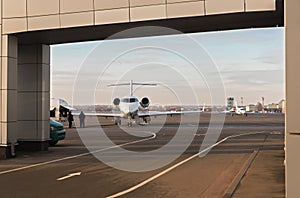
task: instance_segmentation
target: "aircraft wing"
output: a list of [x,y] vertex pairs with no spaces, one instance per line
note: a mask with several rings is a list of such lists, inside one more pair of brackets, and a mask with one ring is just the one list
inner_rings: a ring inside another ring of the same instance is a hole
[[166,112],[162,111],[144,111],[138,112],[138,116],[141,117],[154,116],[171,115],[176,115],[193,114],[198,114],[204,111],[200,110],[198,111],[164,111]]
[[71,111],[75,111],[76,109],[72,107],[65,105],[61,105],[63,104],[59,105],[62,106],[62,107]]
[[[85,112],[83,113],[87,116],[91,116],[106,117],[122,117],[122,114],[118,112],[114,113],[113,112],[111,113],[105,113],[89,112]],[[73,115],[77,115],[77,116],[81,113],[73,113]]]

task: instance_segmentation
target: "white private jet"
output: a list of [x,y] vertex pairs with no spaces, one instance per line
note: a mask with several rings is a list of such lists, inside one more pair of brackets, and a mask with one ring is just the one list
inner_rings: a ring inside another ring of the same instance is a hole
[[118,86],[129,85],[130,87],[130,95],[125,97],[120,98],[116,98],[113,100],[113,104],[119,109],[119,112],[105,113],[85,113],[85,115],[94,115],[102,117],[112,117],[116,118],[115,120],[115,124],[120,125],[121,123],[121,118],[125,118],[128,119],[128,126],[132,126],[132,120],[136,120],[135,121],[136,124],[140,124],[140,117],[144,122],[145,123],[150,123],[151,119],[150,118],[151,116],[172,115],[179,115],[188,114],[199,113],[204,111],[204,105],[202,110],[196,111],[168,111],[164,112],[158,111],[152,111],[144,110],[149,106],[150,102],[150,101],[148,97],[144,97],[140,100],[136,97],[133,94],[133,85],[153,86],[157,86],[157,84],[153,83],[141,83],[133,82],[132,79],[129,83],[113,84],[108,85],[109,87]]
[[247,116],[247,112],[246,112],[245,108],[241,107],[238,107],[237,102],[232,112],[232,116],[237,115],[242,115]]

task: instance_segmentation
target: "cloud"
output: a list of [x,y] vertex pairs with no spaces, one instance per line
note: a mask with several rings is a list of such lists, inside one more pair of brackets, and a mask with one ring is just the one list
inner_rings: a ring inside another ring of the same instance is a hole
[[275,65],[279,68],[284,68],[284,55],[283,57],[284,52],[282,51],[275,51],[274,53],[270,53],[270,52],[267,54],[261,55],[253,58],[254,61],[260,62],[264,64],[268,64]]
[[241,71],[225,72],[221,72],[221,74],[227,86],[228,85],[236,84],[243,85],[247,90],[247,87],[253,87],[261,85],[278,84],[282,84],[283,86],[284,80],[284,71],[282,70],[260,70],[258,71]]

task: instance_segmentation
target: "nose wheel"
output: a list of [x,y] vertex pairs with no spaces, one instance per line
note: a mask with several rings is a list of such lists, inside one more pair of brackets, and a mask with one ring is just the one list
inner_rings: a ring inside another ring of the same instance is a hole
[[135,116],[134,119],[136,124],[139,125],[140,125],[140,118],[137,116]]
[[118,117],[115,121],[115,125],[121,125],[121,119],[119,118]]
[[132,121],[131,117],[129,117],[128,122],[128,127],[132,127]]

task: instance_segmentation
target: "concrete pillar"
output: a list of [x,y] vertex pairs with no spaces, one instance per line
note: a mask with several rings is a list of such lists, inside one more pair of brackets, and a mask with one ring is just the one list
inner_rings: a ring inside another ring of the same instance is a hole
[[285,144],[286,152],[286,197],[291,198],[298,198],[300,194],[300,190],[299,186],[300,182],[300,170],[299,172],[300,164],[300,122],[299,118],[300,106],[299,104],[300,100],[300,51],[300,11],[299,13],[300,5],[300,1],[291,1],[285,0],[285,26],[286,48],[286,130],[285,128],[286,134]]
[[38,44],[33,45],[19,45],[18,54],[18,90],[17,94],[18,98],[18,140],[19,144],[18,149],[35,150],[48,150],[48,141],[50,137],[49,109],[50,105],[50,48],[48,45]]
[[6,158],[14,155],[14,145],[16,144],[18,135],[17,130],[17,68],[17,39],[15,36],[7,35],[2,35],[0,44],[1,48],[0,79],[0,132],[0,158]]

